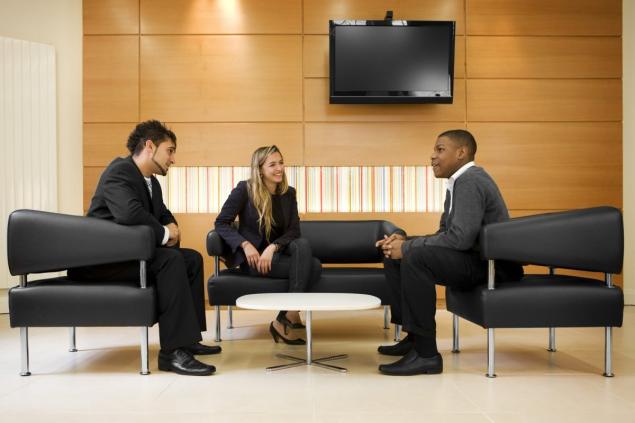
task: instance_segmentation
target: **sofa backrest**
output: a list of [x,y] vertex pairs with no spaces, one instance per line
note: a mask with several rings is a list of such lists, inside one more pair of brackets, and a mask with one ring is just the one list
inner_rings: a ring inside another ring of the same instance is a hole
[[398,228],[390,222],[381,220],[357,221],[300,221],[302,237],[307,239],[312,247],[313,255],[318,258],[324,263],[378,263],[382,261],[383,257],[379,249],[375,247],[375,242],[380,239],[395,232]]

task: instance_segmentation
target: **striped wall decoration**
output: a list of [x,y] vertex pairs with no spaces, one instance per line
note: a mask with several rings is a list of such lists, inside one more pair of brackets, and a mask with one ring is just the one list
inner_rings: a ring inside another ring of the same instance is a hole
[[[447,180],[434,178],[431,166],[391,166],[321,167],[287,166],[286,171],[289,184],[296,188],[299,213],[341,212],[442,212],[445,198]],[[172,167],[166,177],[158,177],[163,191],[166,203],[173,213],[217,213],[233,188],[238,182],[249,178],[249,167]]]

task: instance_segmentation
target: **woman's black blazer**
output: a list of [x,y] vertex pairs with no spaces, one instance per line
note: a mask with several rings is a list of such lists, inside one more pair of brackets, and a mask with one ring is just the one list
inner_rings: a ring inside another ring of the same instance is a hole
[[[231,249],[224,257],[228,267],[238,266],[246,260],[244,253],[240,245],[246,240],[250,242],[257,248],[262,242],[265,235],[258,222],[258,213],[249,197],[247,181],[241,181],[231,192],[215,221],[215,230]],[[284,222],[277,222],[283,229],[283,235],[269,243],[279,244],[281,249],[287,246],[291,241],[300,237],[300,228],[296,192],[293,187],[289,187],[286,193],[281,196],[281,203],[283,211]],[[232,224],[238,215],[239,225],[237,230]]]

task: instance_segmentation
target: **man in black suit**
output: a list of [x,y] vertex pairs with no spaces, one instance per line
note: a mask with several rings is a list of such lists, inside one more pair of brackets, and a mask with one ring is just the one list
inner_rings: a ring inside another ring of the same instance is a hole
[[[188,375],[211,375],[215,370],[214,366],[205,364],[195,359],[194,354],[215,354],[221,351],[220,346],[206,346],[200,343],[202,339],[200,332],[206,330],[203,283],[203,263],[201,255],[195,250],[179,247],[180,233],[176,220],[163,201],[161,187],[154,174],[166,175],[169,168],[175,162],[176,146],[176,135],[159,121],[151,120],[138,124],[128,138],[127,147],[131,155],[125,158],[115,158],[101,175],[87,215],[93,217],[109,220],[125,225],[147,225],[153,229],[157,246],[155,255],[148,265],[149,280],[156,285],[161,349],[159,353],[158,369]],[[84,278],[100,280],[139,280],[139,265],[135,262],[130,262],[76,269],[71,271]]]

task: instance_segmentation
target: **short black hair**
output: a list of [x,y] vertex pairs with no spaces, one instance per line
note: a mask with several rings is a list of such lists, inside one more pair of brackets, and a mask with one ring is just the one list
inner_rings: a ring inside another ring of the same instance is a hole
[[464,146],[467,147],[469,157],[472,161],[474,159],[477,149],[477,145],[474,137],[469,131],[461,129],[453,129],[442,133],[437,137],[445,137],[449,138],[453,141],[460,146]]
[[161,122],[157,120],[148,120],[138,124],[128,138],[127,144],[127,148],[132,155],[137,155],[143,150],[146,140],[150,140],[157,146],[166,141],[171,140],[176,146],[176,137],[174,133]]

